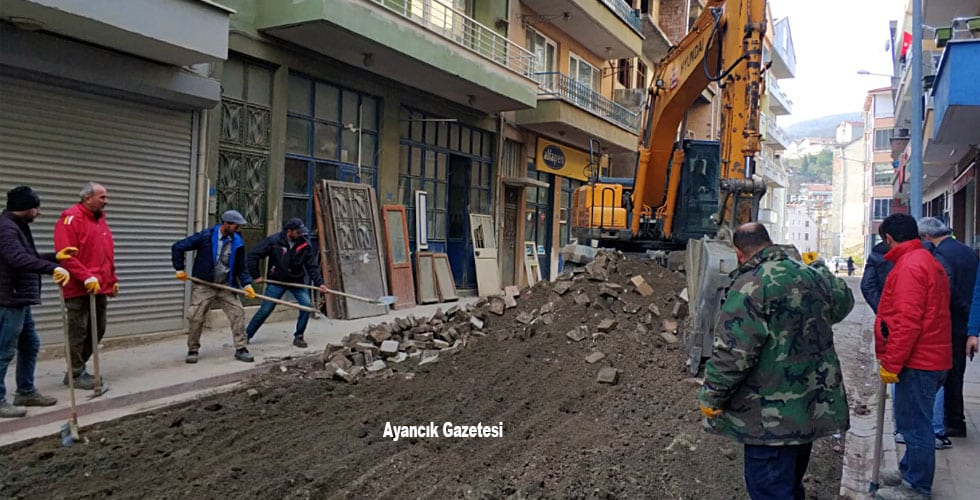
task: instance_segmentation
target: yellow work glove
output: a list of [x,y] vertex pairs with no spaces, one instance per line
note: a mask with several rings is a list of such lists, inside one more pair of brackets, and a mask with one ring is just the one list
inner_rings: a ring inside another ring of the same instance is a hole
[[814,251],[804,252],[801,256],[804,264],[809,265],[816,261],[818,257],[818,253]]
[[53,272],[53,282],[59,286],[63,286],[70,280],[70,276],[69,272],[65,269],[61,267],[57,267]]
[[93,276],[89,278],[84,281],[84,285],[87,293],[92,294],[98,294],[101,289],[100,284],[97,278]]
[[255,299],[256,297],[256,293],[252,286],[250,285],[246,285],[243,289],[245,293],[247,298],[251,299]]
[[899,382],[899,378],[898,375],[890,372],[883,367],[880,367],[879,372],[882,383],[887,384],[894,384]]
[[65,260],[69,259],[76,255],[78,251],[78,247],[66,247],[57,252],[56,257],[59,262]]
[[176,276],[175,274],[176,279],[183,281],[187,281],[188,277],[187,273],[184,271],[176,271]]
[[723,413],[723,410],[709,407],[702,404],[700,407],[700,410],[705,417],[710,419],[718,416]]

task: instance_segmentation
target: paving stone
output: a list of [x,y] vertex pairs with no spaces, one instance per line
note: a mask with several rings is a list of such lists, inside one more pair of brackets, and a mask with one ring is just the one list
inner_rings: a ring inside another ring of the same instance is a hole
[[662,322],[663,330],[669,332],[676,332],[679,323],[675,320],[669,319],[663,319]]
[[445,349],[449,348],[451,344],[448,342],[441,340],[437,339],[433,341],[433,346],[439,349]]
[[589,336],[588,327],[582,325],[571,330],[566,333],[566,337],[573,341],[578,342],[585,339]]
[[641,306],[637,304],[627,304],[623,306],[624,313],[630,314],[634,314],[638,312],[640,310]]
[[679,318],[685,315],[684,306],[683,302],[675,302],[673,309],[672,314],[675,318]]
[[552,313],[548,313],[540,316],[541,322],[545,325],[551,325],[554,321],[556,316]]
[[630,279],[631,283],[635,286],[638,293],[643,296],[651,296],[654,292],[653,288],[645,280],[642,275],[637,275]]
[[574,300],[575,304],[582,306],[586,306],[590,304],[591,300],[586,293],[582,293],[577,295]]
[[506,307],[504,300],[498,297],[494,297],[494,298],[490,300],[488,310],[497,315],[503,315],[504,311]]
[[380,352],[385,355],[393,355],[399,351],[399,342],[394,340],[385,340],[381,345]]
[[525,325],[529,325],[534,321],[535,317],[527,312],[522,312],[514,319],[518,322]]
[[439,351],[432,350],[422,351],[421,358],[419,365],[429,364],[433,363],[438,361],[439,357]]
[[585,357],[585,361],[590,364],[593,364],[605,358],[605,354],[600,351],[594,351]]
[[550,302],[547,302],[541,307],[539,313],[544,314],[550,313],[554,311],[554,303]]
[[617,284],[609,282],[606,282],[600,285],[600,295],[604,296],[613,297],[617,297],[622,290],[621,286]]
[[357,351],[374,353],[378,351],[378,347],[371,343],[364,342],[360,342],[353,345],[353,349]]
[[384,361],[380,360],[376,360],[366,367],[368,372],[376,372],[386,369],[387,365]]
[[343,354],[341,353],[337,353],[331,358],[329,362],[333,365],[346,370],[353,366],[354,363]]
[[391,333],[383,328],[374,327],[369,331],[368,336],[370,338],[375,342],[373,343],[379,344],[391,338]]
[[403,362],[408,358],[408,354],[404,352],[399,352],[394,356],[392,357],[387,360],[393,363],[399,363]]
[[354,366],[346,372],[355,380],[359,377],[363,375],[365,371],[365,368],[361,366]]
[[603,367],[598,371],[596,380],[600,383],[603,383],[607,384],[614,385],[618,383],[619,375],[619,370],[615,368],[609,367]]
[[471,318],[470,316],[469,323],[477,330],[482,330],[484,325],[484,321],[476,316],[472,316]]
[[354,382],[355,378],[353,374],[350,373],[342,369],[338,368],[334,370],[333,376],[334,378],[350,383]]
[[505,287],[504,292],[505,292],[505,296],[514,297],[518,296],[520,295],[520,291],[518,287],[513,285],[510,285]]
[[503,299],[505,306],[506,309],[509,309],[517,307],[517,302],[514,296],[509,295],[505,295]]
[[607,333],[615,329],[618,325],[618,321],[614,319],[603,319],[597,327],[597,330],[604,333]]
[[659,307],[655,304],[650,303],[648,307],[648,311],[654,315],[659,317],[661,314]]
[[568,281],[558,281],[555,285],[552,290],[560,296],[565,294],[572,286],[572,282]]
[[366,360],[363,352],[355,352],[350,355],[350,358],[354,366],[362,366],[360,367],[366,366]]
[[679,340],[677,336],[669,332],[665,331],[660,333],[660,336],[669,344],[676,344]]
[[260,392],[257,389],[253,388],[249,388],[246,393],[249,398],[253,401],[254,401],[260,398],[261,396]]
[[457,314],[461,310],[459,306],[460,305],[454,305],[448,309],[445,313],[446,318],[451,318]]

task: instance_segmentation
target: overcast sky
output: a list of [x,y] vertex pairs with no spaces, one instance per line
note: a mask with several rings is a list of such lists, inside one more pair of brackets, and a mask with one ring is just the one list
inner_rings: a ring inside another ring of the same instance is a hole
[[889,86],[891,81],[887,77],[858,75],[857,71],[862,69],[875,73],[891,74],[890,52],[887,48],[889,36],[889,20],[900,20],[907,0],[823,0],[817,1],[785,0],[769,0],[773,18],[789,17],[797,62],[795,79],[780,79],[779,85],[793,102],[792,115],[779,116],[780,126],[832,114],[861,111],[866,92],[871,89]]

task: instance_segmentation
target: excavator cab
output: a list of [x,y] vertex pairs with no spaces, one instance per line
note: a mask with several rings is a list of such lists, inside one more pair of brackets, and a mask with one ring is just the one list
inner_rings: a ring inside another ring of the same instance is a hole
[[683,161],[680,166],[682,170],[674,217],[672,238],[679,244],[684,244],[691,239],[699,239],[705,236],[714,237],[718,229],[717,218],[719,197],[720,155],[720,145],[717,141],[688,140],[682,142]]

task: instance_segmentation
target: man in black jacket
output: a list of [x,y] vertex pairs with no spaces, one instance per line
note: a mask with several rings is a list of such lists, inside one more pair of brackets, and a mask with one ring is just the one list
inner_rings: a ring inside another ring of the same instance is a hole
[[[249,252],[247,260],[249,272],[255,283],[264,283],[259,267],[259,260],[268,257],[267,278],[276,281],[304,285],[307,275],[313,285],[320,288],[321,293],[328,293],[319,271],[317,257],[307,237],[308,231],[303,221],[297,218],[292,218],[285,223],[283,231],[269,236]],[[276,299],[280,298],[288,291],[301,306],[312,307],[309,289],[303,287],[266,283],[265,295]],[[258,330],[275,308],[275,304],[270,302],[263,303],[246,328],[247,339],[252,339]],[[308,346],[304,337],[310,314],[305,311],[299,311],[293,343],[297,347],[304,348]]]
[[879,302],[886,278],[894,264],[884,259],[884,255],[889,251],[888,247],[885,242],[881,242],[873,247],[872,251],[867,260],[861,282],[861,291],[863,296],[870,307],[877,313]]
[[[26,415],[26,410],[21,406],[52,406],[58,401],[54,398],[40,394],[34,385],[35,371],[40,342],[31,313],[30,306],[40,304],[41,283],[39,274],[52,274],[56,284],[62,285],[69,280],[69,272],[57,264],[61,260],[68,259],[77,252],[77,248],[67,247],[60,252],[41,255],[37,252],[29,226],[40,214],[40,198],[29,186],[18,186],[7,192],[6,209],[0,215],[0,418],[14,418]],[[16,394],[11,405],[6,399],[5,376],[9,365],[16,354],[17,359],[16,376]]]

